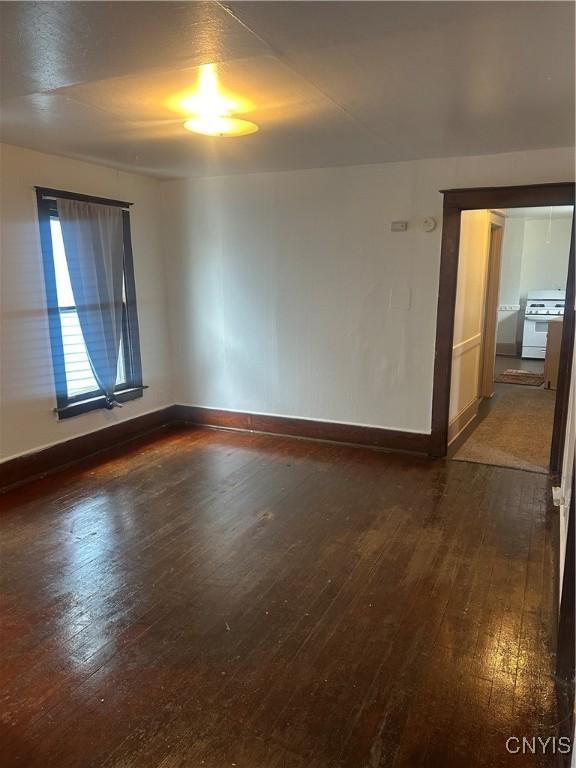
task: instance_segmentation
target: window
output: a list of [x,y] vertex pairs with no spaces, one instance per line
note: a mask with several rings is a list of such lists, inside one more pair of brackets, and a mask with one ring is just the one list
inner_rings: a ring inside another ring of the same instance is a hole
[[[49,318],[53,365],[56,385],[57,411],[60,418],[65,418],[94,409],[107,407],[106,397],[96,381],[81,328],[72,288],[56,200],[57,196],[112,205],[117,202],[64,193],[54,190],[38,189],[37,194],[42,248]],[[142,381],[130,231],[129,210],[122,210],[124,249],[122,295],[122,329],[116,377],[115,400],[122,402],[142,396]]]

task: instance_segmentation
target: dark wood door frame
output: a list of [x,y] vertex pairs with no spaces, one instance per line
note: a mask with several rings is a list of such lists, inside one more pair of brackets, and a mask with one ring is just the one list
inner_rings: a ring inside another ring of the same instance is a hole
[[[443,219],[434,372],[430,454],[439,457],[446,456],[448,447],[448,429],[453,335],[457,284],[461,213],[465,210],[482,209],[500,209],[556,205],[575,205],[575,184],[570,182],[523,186],[474,188],[442,190],[444,196]],[[558,473],[561,466],[570,384],[570,375],[574,335],[574,301],[575,297],[574,274],[574,217],[571,243],[557,395],[554,422],[550,469],[552,473]]]
[[576,674],[576,527],[575,510],[576,494],[573,480],[568,519],[566,549],[563,577],[562,597],[560,603],[557,643],[558,647],[557,664],[557,673],[562,679],[573,681]]
[[566,684],[567,696],[566,708],[567,714],[560,723],[561,735],[566,736],[574,741],[575,736],[574,699],[574,684],[576,672],[576,596],[575,592],[576,578],[576,531],[575,508],[576,493],[573,479],[567,531],[566,552],[563,576],[563,586],[559,612],[557,640],[557,658],[556,671],[557,677]]
[[557,391],[555,404],[554,423],[551,448],[550,471],[554,476],[559,476],[562,468],[563,454],[568,416],[568,412],[575,332],[575,298],[576,284],[575,261],[575,217],[573,213],[569,262],[564,317],[558,375]]

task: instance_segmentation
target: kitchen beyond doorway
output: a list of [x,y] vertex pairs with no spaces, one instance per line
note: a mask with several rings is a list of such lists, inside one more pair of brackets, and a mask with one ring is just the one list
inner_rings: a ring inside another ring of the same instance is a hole
[[573,206],[550,206],[507,210],[471,210],[462,212],[452,367],[449,436],[452,458],[544,473],[548,470],[553,424],[560,342],[563,319],[573,213]]
[[[496,253],[494,231],[501,231],[500,218],[510,209],[544,206],[574,206],[574,187],[570,183],[527,186],[455,189],[444,191],[444,211],[435,360],[431,450],[432,455],[441,456],[448,454],[449,424],[452,428],[451,456],[479,424],[489,407],[477,409],[473,402],[468,412],[468,395],[476,374],[460,379],[457,383],[451,382],[454,353],[468,354],[468,349],[478,345],[480,355],[484,345],[473,344],[468,332],[471,328],[475,335],[483,334],[480,313],[471,314],[468,307],[458,314],[456,306],[457,286],[463,279],[467,288],[474,285],[477,277],[478,261],[469,257],[463,266],[459,264],[461,246],[474,242],[478,231],[486,232],[486,224],[490,225],[492,234],[477,250],[485,255],[487,246]],[[556,473],[562,461],[562,452],[568,403],[569,365],[572,356],[574,329],[574,244],[571,240],[568,279],[566,285],[566,306],[559,359],[558,386],[553,418],[549,469]],[[506,385],[495,384],[493,408],[498,404],[497,389]],[[509,385],[520,392],[532,388]],[[462,371],[462,361],[458,361],[457,374]],[[491,393],[482,393],[481,398],[490,397]],[[460,334],[455,337],[455,326]],[[466,226],[462,226],[466,217]]]

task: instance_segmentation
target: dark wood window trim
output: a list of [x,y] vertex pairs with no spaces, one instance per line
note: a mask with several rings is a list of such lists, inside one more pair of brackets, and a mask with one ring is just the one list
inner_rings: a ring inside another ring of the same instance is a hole
[[118,385],[115,397],[120,404],[141,397],[145,388],[142,378],[139,331],[131,236],[129,207],[132,203],[78,194],[50,188],[36,187],[42,256],[43,261],[51,346],[57,405],[55,410],[61,420],[106,407],[105,398],[100,389],[72,397],[68,396],[64,359],[61,322],[60,315],[66,309],[58,306],[58,302],[50,220],[57,215],[56,198],[63,198],[114,206],[122,208],[124,251],[125,310],[123,314],[123,341],[126,375],[126,381]]
[[[95,410],[101,409],[105,407],[105,399],[103,395],[96,395],[96,396],[82,399],[71,403],[61,408],[55,409],[58,415],[59,419],[65,419]],[[119,403],[124,403],[142,397],[145,386],[138,386],[116,391],[115,396]]]
[[100,204],[128,209],[133,205],[133,203],[83,194],[68,191],[36,186],[35,189],[41,195],[43,199],[68,199],[96,204]]
[[[545,206],[554,205],[575,205],[575,186],[573,182],[524,186],[475,188],[443,190],[444,200],[435,354],[430,454],[441,458],[447,454],[449,406],[452,362],[452,349],[457,282],[461,214],[463,210]],[[570,385],[570,370],[574,340],[574,303],[575,299],[574,270],[574,222],[573,218],[562,342],[560,360],[560,374],[556,399],[550,466],[551,473],[559,473],[561,465]]]

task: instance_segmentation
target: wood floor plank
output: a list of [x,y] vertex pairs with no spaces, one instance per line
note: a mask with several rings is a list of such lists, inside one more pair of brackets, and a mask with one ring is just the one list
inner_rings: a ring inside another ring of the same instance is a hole
[[1,728],[2,766],[77,768],[182,768],[191,766],[261,768],[358,768],[554,765],[549,756],[532,756],[533,763],[505,752],[506,735],[553,735],[564,713],[567,690],[554,679],[554,522],[547,479],[542,475],[463,462],[440,461],[338,445],[206,429],[168,429],[115,453],[15,490],[0,499]]

